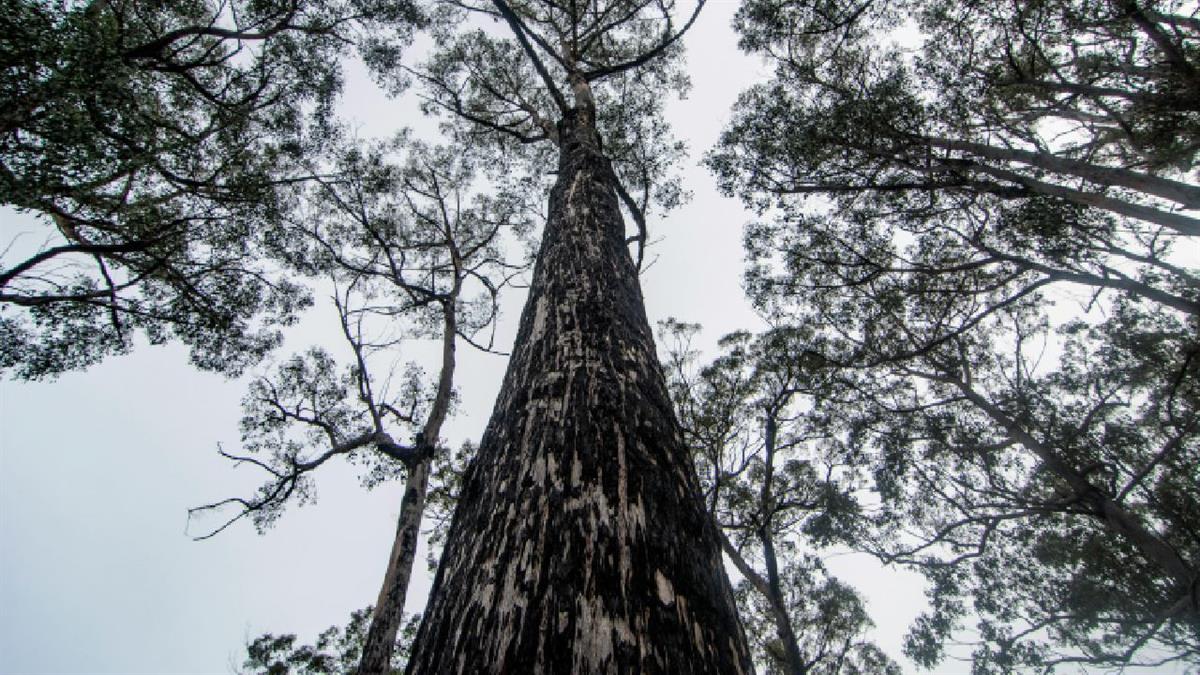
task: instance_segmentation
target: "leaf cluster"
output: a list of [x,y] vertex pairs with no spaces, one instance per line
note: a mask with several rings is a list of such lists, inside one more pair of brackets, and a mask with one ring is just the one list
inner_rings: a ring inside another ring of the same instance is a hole
[[[244,675],[347,675],[356,672],[366,638],[372,607],[367,607],[353,612],[346,626],[332,626],[319,634],[312,644],[297,644],[297,636],[293,634],[262,634],[248,644],[246,658],[238,672]],[[419,624],[420,615],[408,615],[400,632],[389,672],[395,675],[403,672],[410,646]]]
[[[460,340],[489,351],[502,290],[526,269],[526,260],[511,260],[511,244],[528,233],[527,206],[519,194],[504,190],[484,195],[476,189],[473,155],[399,139],[385,144],[344,146],[334,153],[324,177],[295,188],[296,220],[270,234],[272,254],[302,275],[326,275],[335,290],[332,299],[349,364],[342,365],[323,348],[315,347],[283,363],[272,375],[256,378],[243,402],[242,455],[221,453],[235,462],[251,464],[268,473],[268,481],[250,498],[230,498],[192,510],[197,514],[234,507],[236,514],[207,537],[248,516],[260,531],[274,522],[288,504],[312,501],[314,472],[331,459],[341,458],[362,467],[362,482],[369,488],[396,478],[415,462],[425,462],[440,448],[440,426],[454,408],[455,343]],[[439,367],[432,374],[412,363],[399,370],[397,353],[408,339],[434,338],[441,348]]]
[[280,341],[272,325],[289,323],[310,301],[306,291],[262,262],[261,234],[275,227],[289,207],[279,189],[307,177],[300,161],[333,134],[332,109],[342,82],[340,58],[353,43],[371,38],[398,50],[422,18],[411,3],[386,0],[213,2],[160,2],[6,0],[0,10],[0,65],[5,73],[0,88],[0,203],[38,218],[41,241],[8,241],[0,274],[0,366],[22,379],[50,376],[129,350],[135,332],[144,331],[152,343],[178,337],[191,346],[196,365],[237,374]]

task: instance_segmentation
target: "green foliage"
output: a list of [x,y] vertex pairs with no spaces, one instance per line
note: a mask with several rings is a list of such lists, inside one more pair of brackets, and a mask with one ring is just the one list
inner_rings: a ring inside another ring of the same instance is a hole
[[[805,414],[827,386],[812,360],[796,357],[812,337],[803,330],[775,329],[756,336],[741,331],[721,338],[719,355],[705,367],[697,367],[691,340],[701,327],[668,319],[660,324],[661,343],[669,346],[663,363],[684,434],[693,449],[708,509],[723,532],[725,551],[744,577],[736,590],[737,602],[758,663],[768,673],[899,673],[898,666],[863,636],[872,624],[857,593],[828,574],[813,550],[853,539],[862,513],[846,463],[848,451],[819,434]],[[792,640],[800,663],[790,664],[788,642]],[[785,616],[790,634],[780,627]]]
[[0,109],[0,203],[38,219],[39,234],[7,243],[0,275],[0,367],[19,378],[39,378],[90,365],[107,355],[127,351],[139,329],[154,343],[178,338],[191,346],[195,364],[236,374],[280,342],[274,325],[289,323],[310,302],[306,291],[264,262],[261,234],[278,226],[290,206],[279,189],[305,177],[304,160],[333,133],[331,110],[341,86],[340,57],[355,38],[396,51],[421,19],[410,2],[335,0],[299,4],[288,0],[213,4],[207,1],[66,3],[53,0],[5,0],[0,6]]
[[[801,644],[806,671],[815,675],[898,675],[902,672],[897,664],[872,643],[865,639],[864,633],[873,626],[867,614],[862,600],[853,589],[828,575],[821,561],[812,555],[798,555],[783,570],[783,586],[787,611]],[[743,580],[735,590],[744,626],[754,648],[763,673],[774,675],[795,672],[788,668],[785,652],[770,617],[772,611],[763,595]]]
[[426,537],[426,562],[429,573],[435,573],[437,568],[450,526],[461,492],[465,470],[476,452],[476,445],[470,441],[466,441],[456,448],[447,450],[435,456],[431,471],[429,492],[427,496],[425,520],[426,527],[422,532]]
[[388,142],[339,145],[331,151],[325,175],[299,187],[294,194],[299,204],[286,226],[270,234],[271,253],[301,274],[333,276],[364,299],[394,294],[375,315],[387,317],[390,335],[440,337],[443,329],[441,306],[450,300],[456,309],[456,329],[462,337],[490,346],[499,293],[529,265],[528,257],[520,257],[538,213],[537,199],[519,179],[490,181],[484,189],[480,155],[471,148],[428,145],[400,134]]
[[[315,499],[313,472],[337,456],[361,467],[361,480],[367,489],[403,476],[404,467],[424,452],[441,455],[440,426],[455,404],[453,346],[448,357],[444,346],[461,340],[489,350],[501,291],[526,269],[527,261],[510,255],[532,228],[525,195],[500,183],[491,194],[477,189],[475,154],[412,142],[402,135],[385,144],[334,145],[321,176],[291,190],[294,217],[267,236],[267,245],[275,258],[302,275],[329,277],[334,287],[333,301],[350,365],[343,365],[325,348],[313,347],[253,381],[244,400],[241,425],[243,454],[221,453],[235,462],[253,465],[267,473],[268,479],[250,499],[231,498],[192,510],[195,515],[235,508],[234,514],[207,537],[248,516],[260,532],[272,525],[290,503],[303,505]],[[433,338],[443,346],[441,364],[430,374],[412,362],[398,369],[400,349],[413,338]],[[439,458],[437,476],[448,470]]]
[[[671,210],[688,197],[675,172],[687,148],[672,136],[662,113],[669,94],[683,95],[691,84],[682,69],[681,48],[677,40],[691,22],[683,11],[699,11],[700,5],[681,7],[675,2],[647,3],[616,0],[571,5],[533,0],[516,2],[458,2],[437,4],[432,16],[436,48],[422,67],[404,71],[420,84],[425,112],[445,115],[447,131],[487,154],[489,163],[510,173],[519,173],[546,190],[546,176],[555,162],[553,147],[558,141],[558,124],[569,106],[590,106],[605,154],[611,161],[624,206],[639,221],[653,212]],[[396,83],[399,73],[379,72],[381,78]],[[496,21],[508,29],[497,32]]]
[[[353,612],[346,626],[332,626],[320,633],[312,644],[296,644],[298,638],[293,634],[276,635],[267,633],[259,636],[247,645],[247,656],[239,672],[243,675],[351,675],[356,672],[366,638],[372,606]],[[401,629],[393,656],[390,673],[397,675],[403,672],[411,644],[421,619],[418,613],[409,616]]]
[[[872,486],[877,495],[849,536],[856,546],[923,571],[930,580],[931,610],[917,621],[906,645],[910,657],[928,667],[942,660],[946,643],[973,628],[975,672],[1200,661],[1200,620],[1190,596],[1200,567],[1197,464],[1200,460],[1200,409],[1196,401],[1200,275],[1191,250],[1194,222],[1170,215],[1194,200],[1196,24],[1171,3],[968,3],[951,0],[915,3],[785,3],[764,0],[748,3],[738,17],[746,47],[768,54],[777,68],[773,81],[745,92],[719,148],[708,160],[723,186],[764,215],[747,229],[747,290],[761,310],[807,336],[790,358],[813,364],[822,386],[802,422],[831,447],[843,447],[847,476]],[[1180,130],[1173,140],[1153,131],[1159,124]]]

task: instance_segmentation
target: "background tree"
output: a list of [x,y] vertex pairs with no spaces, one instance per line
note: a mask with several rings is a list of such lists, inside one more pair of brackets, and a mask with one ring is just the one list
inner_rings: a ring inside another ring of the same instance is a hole
[[[334,625],[321,632],[311,644],[299,643],[295,634],[262,634],[248,643],[242,671],[258,675],[342,675],[363,670],[364,650],[374,611],[373,605],[351,613],[350,619],[344,626]],[[460,489],[463,469],[476,450],[472,444],[467,443],[453,452],[439,452],[434,455],[424,515],[427,524],[428,568],[430,572],[436,570],[439,554]],[[396,636],[388,667],[382,671],[395,674],[404,672],[422,614],[407,614]]]
[[6,242],[0,276],[0,367],[21,378],[38,378],[93,364],[109,354],[126,352],[139,329],[154,343],[177,337],[192,346],[192,360],[201,367],[237,373],[280,342],[271,325],[290,322],[309,301],[306,291],[264,264],[261,234],[277,226],[288,205],[278,189],[306,177],[300,160],[324,142],[341,80],[341,56],[357,41],[367,59],[381,67],[394,63],[421,18],[412,2],[387,0],[228,2],[168,2],[6,0],[0,8],[0,63],[5,71],[0,96],[0,203],[38,218],[39,234]]
[[[1197,146],[1193,137],[1200,113],[1185,91],[1196,86],[1194,57],[1187,58],[1200,28],[1174,14],[1175,3],[1101,2],[1000,3],[985,8],[949,0],[882,6],[834,2],[788,5],[764,0],[748,3],[737,20],[743,47],[765,53],[778,65],[774,81],[747,91],[740,120],[730,129],[730,137],[755,137],[735,153],[732,144],[713,161],[748,170],[746,180],[768,191],[850,193],[874,190],[917,194],[938,201],[963,193],[981,193],[1007,199],[1046,196],[1163,226],[1168,233],[1197,234],[1199,221],[1176,210],[1200,208],[1200,188],[1175,179],[1191,170]],[[876,44],[868,39],[885,35],[902,36],[919,32],[918,47],[897,36]],[[785,119],[788,124],[770,131],[766,123]],[[765,104],[754,114],[751,103]]]
[[[740,14],[745,46],[767,53],[777,66],[773,82],[747,92],[711,164],[729,189],[772,216],[748,230],[750,295],[764,310],[814,333],[808,344],[790,347],[794,359],[825,363],[827,386],[808,423],[839,441],[876,487],[881,503],[860,543],[885,559],[915,565],[930,577],[932,610],[915,624],[906,651],[928,666],[941,659],[943,643],[974,612],[977,673],[1077,662],[1096,665],[1153,664],[1198,659],[1197,548],[1197,318],[1200,278],[1187,251],[1196,221],[1175,209],[1195,207],[1194,144],[1187,139],[1196,114],[1177,94],[1191,86],[1196,26],[1168,3],[1003,3],[985,8],[955,1],[896,6],[754,2]],[[878,38],[899,25],[908,10],[920,33],[904,45]],[[832,209],[794,196],[822,192]],[[1176,138],[1155,133],[1161,124],[1182,130]]]
[[699,369],[690,342],[700,326],[669,320],[659,324],[667,353],[663,364],[688,444],[694,449],[707,508],[721,528],[722,550],[744,578],[735,590],[759,668],[772,673],[899,673],[899,667],[863,635],[872,625],[859,594],[827,573],[817,548],[848,539],[845,530],[854,527],[860,506],[846,479],[844,459],[823,444],[826,438],[809,430],[804,412],[823,389],[820,374],[794,358],[786,345],[805,344],[804,333],[784,328],[754,336],[744,332],[729,334],[720,340],[720,355]]
[[[311,645],[296,645],[296,636],[292,634],[265,634],[252,641],[247,647],[247,657],[238,672],[248,675],[338,675],[355,671],[361,661],[372,607],[353,612],[346,627],[332,626],[321,633]],[[399,647],[393,654],[389,673],[403,673],[407,651],[417,627],[418,615],[413,615],[404,625],[399,642]]]
[[[331,275],[335,289],[333,303],[353,361],[344,371],[324,349],[315,348],[282,364],[275,376],[254,381],[246,398],[242,429],[246,455],[221,454],[268,471],[270,479],[252,498],[232,498],[193,510],[203,512],[234,506],[236,513],[206,538],[246,516],[261,530],[273,522],[288,503],[312,499],[312,474],[328,461],[341,456],[364,465],[363,483],[369,488],[398,475],[402,465],[407,476],[394,545],[377,603],[362,631],[360,673],[382,673],[388,670],[411,576],[434,455],[441,445],[440,432],[453,404],[457,340],[488,349],[477,341],[495,325],[498,294],[526,267],[505,257],[530,225],[526,205],[512,191],[486,195],[472,190],[476,159],[469,153],[400,140],[376,148],[349,147],[299,195],[303,205],[291,230],[278,231],[270,239],[278,255],[300,273]],[[405,338],[431,337],[440,343],[440,363],[432,383],[414,363],[401,375],[371,376],[380,359],[395,358]],[[253,642],[250,657],[256,660],[254,646],[273,646],[272,654],[291,648],[291,658],[323,652],[320,644],[295,651],[293,643],[266,635]],[[402,166],[388,159],[400,146],[407,152]],[[344,632],[349,636],[357,630],[353,622]]]

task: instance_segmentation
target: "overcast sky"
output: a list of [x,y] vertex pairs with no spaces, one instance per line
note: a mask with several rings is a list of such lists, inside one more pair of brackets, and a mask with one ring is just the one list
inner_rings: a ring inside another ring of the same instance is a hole
[[[261,537],[245,522],[211,540],[194,543],[185,531],[187,508],[253,490],[263,477],[247,468],[234,469],[217,455],[218,444],[233,452],[238,448],[238,421],[246,380],[230,381],[190,368],[179,346],[140,346],[134,353],[48,383],[0,383],[0,673],[221,673],[242,661],[246,640],[266,631],[295,633],[305,640],[375,600],[393,535],[403,486],[396,482],[365,492],[351,468],[327,465],[317,475],[318,503],[288,511],[274,528]],[[705,325],[697,344],[710,352],[720,334],[737,329],[759,330],[766,324],[751,311],[741,291],[741,231],[751,215],[716,193],[711,177],[696,163],[713,144],[739,90],[766,73],[764,65],[739,53],[729,23],[737,3],[717,0],[708,4],[686,41],[694,87],[687,100],[669,106],[670,119],[692,150],[684,181],[695,197],[666,220],[651,220],[654,263],[641,279],[651,322],[670,316]],[[884,573],[863,555],[828,558],[830,571],[867,594],[879,645],[903,664],[900,647],[905,625],[923,608],[921,579],[911,574]],[[443,431],[452,445],[478,438],[489,416],[505,365],[501,357],[481,354],[460,343],[460,412]],[[346,109],[367,136],[389,134],[397,123],[430,130],[410,103],[388,101],[356,70],[348,80]],[[318,311],[290,333],[276,361],[321,342],[341,353],[327,313]],[[510,346],[524,295],[519,291],[508,294],[499,344]],[[419,610],[430,585],[421,554],[407,609]],[[2,241],[21,231],[38,231],[41,225],[0,212]],[[433,355],[431,344],[406,345],[406,358]],[[962,672],[965,665],[950,663],[942,672]]]

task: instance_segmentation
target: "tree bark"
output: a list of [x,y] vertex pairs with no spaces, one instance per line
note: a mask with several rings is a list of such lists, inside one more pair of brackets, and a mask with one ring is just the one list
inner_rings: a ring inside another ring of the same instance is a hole
[[550,196],[550,212],[512,357],[491,419],[467,475],[407,673],[748,673],[753,669],[719,553],[717,534],[704,510],[694,469],[668,397],[633,264],[628,253],[610,165],[602,153],[591,107],[585,104],[568,111],[559,125],[559,173]]
[[391,672],[391,660],[399,628],[402,623],[404,607],[419,538],[419,531],[427,492],[431,460],[427,455],[413,463],[409,471],[397,526],[397,531],[389,557],[389,562],[376,604],[373,611],[358,670],[358,675],[386,675]]

